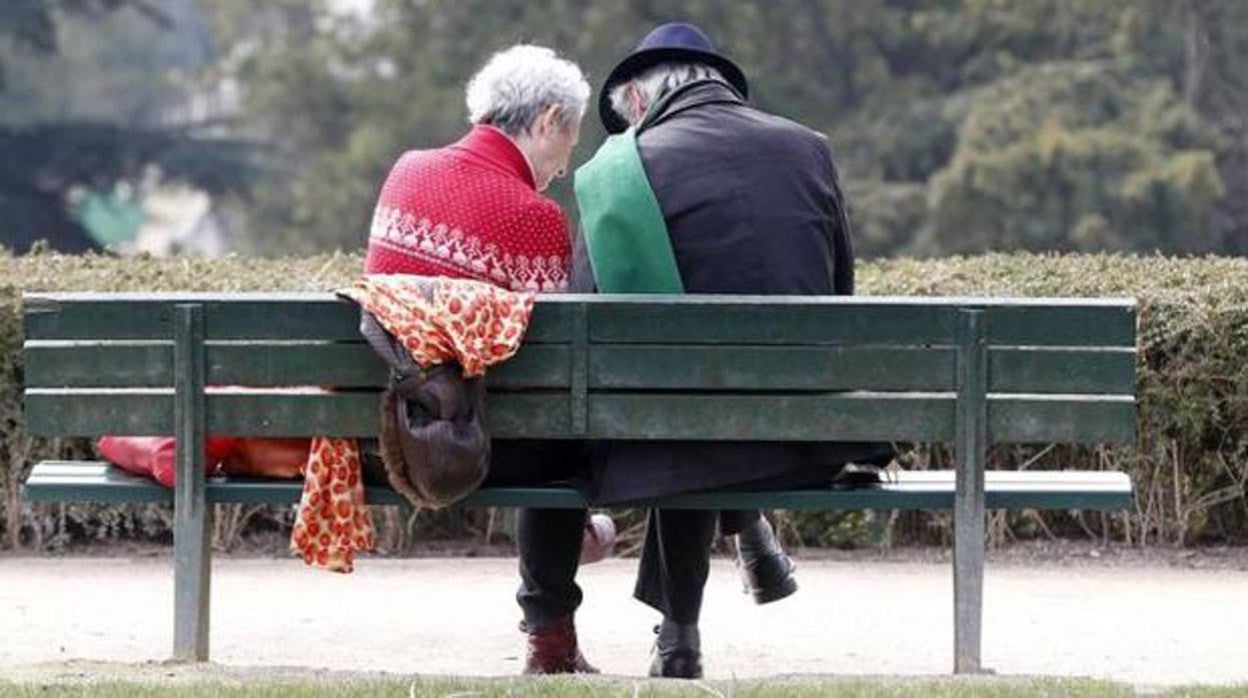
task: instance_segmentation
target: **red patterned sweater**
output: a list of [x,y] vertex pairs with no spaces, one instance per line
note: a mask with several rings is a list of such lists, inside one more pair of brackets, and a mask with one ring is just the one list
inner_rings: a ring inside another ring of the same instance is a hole
[[522,152],[506,134],[491,126],[475,126],[462,140],[441,149],[406,152],[394,166],[382,188],[372,222],[366,262],[366,274],[408,274],[476,279],[515,291],[556,292],[567,290],[571,251],[566,218],[555,203],[536,192],[532,169]]

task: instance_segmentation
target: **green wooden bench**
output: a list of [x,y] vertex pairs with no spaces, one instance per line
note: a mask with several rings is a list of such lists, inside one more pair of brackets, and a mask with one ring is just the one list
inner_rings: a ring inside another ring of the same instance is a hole
[[[846,440],[953,443],[959,460],[956,472],[907,472],[886,483],[862,489],[686,495],[643,504],[663,507],[819,510],[893,509],[954,510],[954,562],[955,672],[979,672],[986,509],[1119,509],[1131,505],[1131,485],[1125,474],[1108,472],[984,472],[989,445],[1011,443],[1129,443],[1134,437],[1135,308],[1131,300],[1098,299],[810,298],[565,296],[540,300],[520,354],[489,375],[489,424],[495,438]],[[25,419],[36,436],[177,435],[182,443],[199,444],[203,434],[291,436],[371,436],[376,434],[377,393],[388,373],[357,334],[358,310],[327,294],[34,294],[25,296]],[[179,485],[172,491],[96,462],[47,462],[36,465],[24,488],[32,501],[173,502],[175,515],[175,659],[208,659],[211,504],[236,502],[294,504],[301,490],[297,482],[204,478],[199,447],[178,452]],[[584,501],[569,488],[482,489],[463,503],[467,506],[581,507]],[[335,393],[213,392],[204,385],[337,386]],[[399,504],[394,492],[376,487],[367,493],[370,504]]]

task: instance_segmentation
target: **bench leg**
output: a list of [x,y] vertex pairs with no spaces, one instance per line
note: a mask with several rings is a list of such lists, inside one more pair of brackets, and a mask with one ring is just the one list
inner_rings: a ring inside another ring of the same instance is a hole
[[212,509],[206,498],[204,438],[205,434],[204,349],[204,328],[203,307],[197,304],[183,304],[176,307],[174,316],[175,372],[174,426],[177,443],[177,473],[174,502],[174,593],[175,597],[174,630],[174,659],[178,661],[207,661],[209,656],[209,624]]
[[987,355],[982,310],[963,310],[959,319],[958,386],[955,441],[957,464],[954,512],[954,593],[955,652],[954,673],[981,673],[981,641],[985,538],[985,462],[987,446]]
[[202,505],[198,512],[188,511],[194,507],[177,507],[174,526],[175,548],[175,612],[173,657],[176,661],[193,662],[207,661],[209,657],[209,622],[212,512],[211,505]]
[[954,578],[955,653],[954,673],[981,673],[981,649],[985,532],[983,498],[979,499],[978,503],[963,501],[972,497],[963,497],[963,484],[959,478],[957,499],[955,507]]

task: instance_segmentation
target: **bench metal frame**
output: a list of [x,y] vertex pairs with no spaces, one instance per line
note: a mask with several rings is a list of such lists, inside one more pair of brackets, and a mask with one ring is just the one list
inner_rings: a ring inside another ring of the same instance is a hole
[[[956,369],[956,405],[953,441],[958,459],[953,481],[943,473],[902,473],[897,481],[872,488],[838,492],[780,492],[689,495],[638,504],[674,508],[772,508],[821,510],[905,507],[907,493],[930,505],[934,492],[950,495],[932,508],[945,508],[951,497],[954,520],[954,673],[974,673],[982,671],[981,652],[986,508],[1122,508],[1130,503],[1130,484],[1125,475],[1114,473],[1067,473],[1071,495],[1036,493],[1054,474],[995,473],[986,479],[985,464],[989,443],[989,355],[983,305],[992,301],[974,299],[958,309],[955,331]],[[174,508],[175,625],[173,658],[185,661],[208,661],[212,504],[230,501],[298,501],[298,483],[206,479],[203,447],[183,448],[183,444],[202,444],[207,428],[204,303],[196,297],[173,307],[174,431],[180,445],[177,452],[178,481],[172,495]],[[115,472],[104,464],[47,463],[39,465],[26,486],[31,500],[168,501],[169,491]],[[570,418],[574,434],[587,434],[588,319],[583,303],[573,317]],[[574,491],[554,488],[480,490],[464,503],[468,506],[584,507],[584,502]],[[76,294],[27,297],[28,313],[37,313],[57,304],[75,302]],[[390,504],[401,501],[390,490],[370,489],[369,503]],[[1116,305],[1133,315],[1133,303],[1119,300]]]

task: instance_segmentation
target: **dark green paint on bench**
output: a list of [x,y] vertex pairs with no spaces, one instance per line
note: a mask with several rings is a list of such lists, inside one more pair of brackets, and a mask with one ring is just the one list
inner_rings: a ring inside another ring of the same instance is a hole
[[1081,393],[1131,395],[1135,393],[1136,355],[1134,349],[1080,349],[994,348],[989,350],[989,391],[997,393],[1056,393],[1077,394]]
[[[43,340],[167,340],[172,336],[173,308],[183,302],[203,303],[206,338],[210,340],[359,340],[359,308],[354,304],[325,293],[157,294],[72,294],[28,294],[24,296],[26,338]],[[533,342],[567,342],[570,336],[568,324],[570,304],[543,304],[536,306],[526,340]]]
[[204,439],[206,435],[204,388],[205,384],[204,325],[203,308],[195,304],[184,304],[174,309],[174,361],[175,395],[173,412],[174,428],[172,432],[177,438],[176,456],[177,484],[175,488],[174,529],[175,603],[174,658],[183,661],[207,661],[209,654],[210,563],[207,552],[211,543],[212,511],[206,496]]
[[591,386],[604,389],[793,390],[850,390],[861,389],[911,391],[950,391],[953,386],[953,350],[946,348],[936,349],[883,347],[649,346],[607,345],[593,347],[590,356]]
[[954,492],[954,593],[955,673],[980,673],[981,667],[982,594],[985,547],[986,465],[991,419],[988,398],[988,355],[987,340],[992,326],[989,313],[978,309],[966,309],[959,312],[957,332],[957,392],[954,443],[957,463]]
[[[213,385],[237,385],[259,387],[305,386],[381,387],[388,381],[388,368],[364,342],[281,343],[211,343],[206,347],[208,384]],[[49,342],[29,341],[24,348],[27,387],[97,387],[102,388],[167,387],[172,384],[172,344],[153,342]],[[540,388],[567,388],[569,381],[570,348],[562,345],[524,345],[515,357],[487,375],[489,386],[502,389]]]
[[[896,473],[893,482],[852,490],[805,490],[782,492],[713,493],[664,498],[664,506],[710,509],[757,508],[822,511],[829,510],[896,509],[949,510],[953,507],[953,471],[917,471]],[[987,508],[992,509],[1120,509],[1130,505],[1131,489],[1127,475],[1114,472],[1035,471],[987,473]],[[71,501],[113,503],[156,503],[172,501],[172,491],[147,478],[132,475],[103,462],[46,462],[36,465],[24,486],[28,500],[38,502]],[[302,487],[299,481],[209,478],[207,482],[208,500],[215,503],[294,505],[299,501]],[[510,507],[579,508],[586,504],[577,491],[561,487],[482,489],[459,504],[465,507]],[[396,505],[403,502],[390,488],[369,487],[365,501],[377,505]],[[652,501],[635,503],[639,507],[658,504]]]
[[[948,391],[954,388],[954,353],[951,348],[881,347],[668,346],[600,345],[588,347],[587,387],[595,389],[713,390],[718,389],[816,391],[870,389],[884,391]],[[388,378],[388,370],[367,345],[357,342],[217,343],[206,346],[208,384],[212,385],[381,387]],[[153,342],[65,342],[29,341],[24,350],[27,387],[166,387],[172,384],[172,343]],[[1136,360],[1133,350],[1042,349],[997,348],[990,351],[990,391],[999,392],[1133,394]],[[570,386],[570,376],[585,360],[576,356],[572,345],[525,344],[514,358],[486,374],[492,389],[556,389]]]
[[[954,314],[959,307],[983,307],[993,328],[988,343],[1001,346],[1133,346],[1135,330],[1134,302],[1122,300],[841,297],[638,297],[552,296],[538,301],[526,340],[535,343],[570,342],[573,307],[584,303],[589,309],[590,340],[596,343],[686,344],[848,344],[947,345],[952,343]],[[24,296],[26,333],[28,339],[56,340],[75,339],[168,339],[171,335],[173,306],[180,302],[197,301],[204,304],[206,338],[210,340],[266,339],[329,340],[357,340],[358,311],[353,304],[326,294],[29,294]]]
[[[954,396],[950,393],[751,394],[592,393],[587,397],[588,419],[585,437],[621,439],[794,440],[884,440],[950,442],[953,437]],[[220,435],[289,436],[375,436],[377,428],[377,395],[376,391],[323,394],[275,393],[209,393],[207,421],[209,433]],[[991,396],[988,427],[993,443],[1063,442],[1068,443],[1124,443],[1132,439],[1135,420],[1133,399],[1122,396],[1033,396]],[[35,435],[97,436],[107,434],[159,435],[172,433],[172,391],[127,391],[30,389],[25,394],[27,428]],[[486,399],[492,434],[497,438],[572,438],[571,403],[566,392],[496,393]]]

